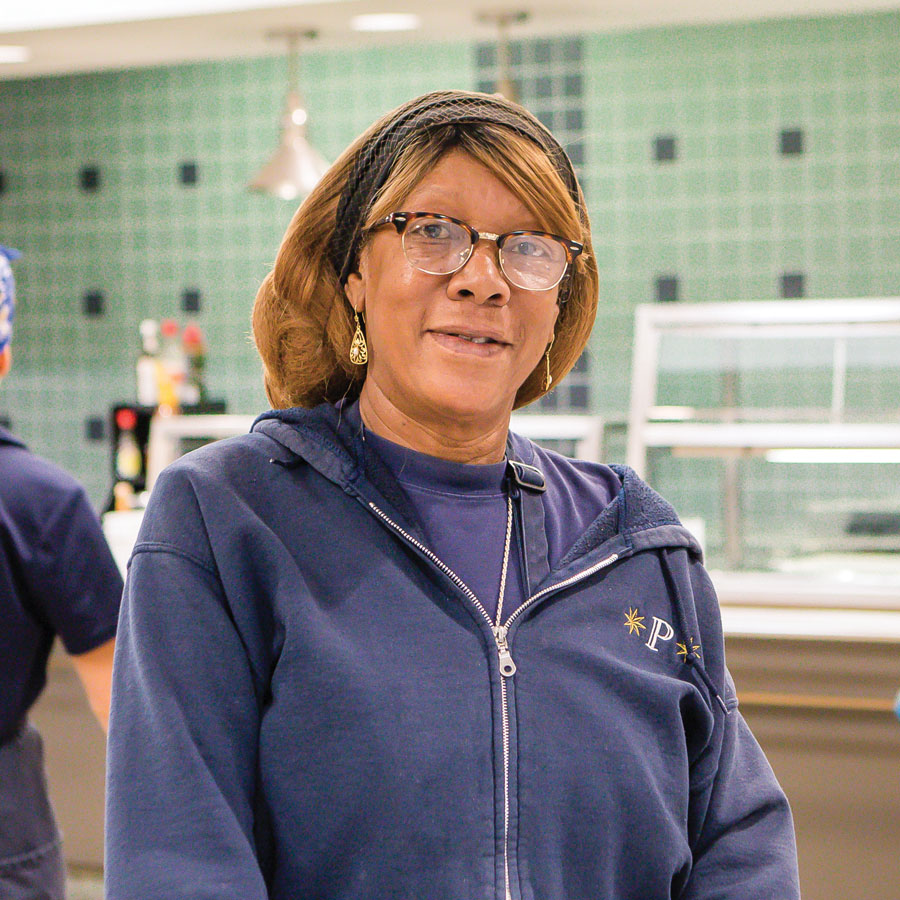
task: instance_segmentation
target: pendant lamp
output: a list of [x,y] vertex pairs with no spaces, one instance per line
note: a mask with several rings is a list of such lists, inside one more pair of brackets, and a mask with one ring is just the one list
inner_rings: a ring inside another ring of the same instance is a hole
[[267,193],[288,200],[305,199],[330,165],[308,141],[306,135],[307,114],[298,87],[298,46],[301,38],[311,39],[316,37],[316,31],[287,30],[274,33],[269,36],[288,40],[287,68],[288,72],[288,87],[281,125],[281,136],[279,145],[272,157],[262,168],[248,186],[252,190]]
[[510,25],[525,22],[529,17],[528,12],[523,10],[506,10],[502,11],[485,11],[476,14],[477,21],[483,23],[496,25],[498,30],[497,53],[498,75],[496,87],[496,92],[505,98],[514,102],[519,102],[516,88],[511,76],[511,67],[509,51],[508,29]]

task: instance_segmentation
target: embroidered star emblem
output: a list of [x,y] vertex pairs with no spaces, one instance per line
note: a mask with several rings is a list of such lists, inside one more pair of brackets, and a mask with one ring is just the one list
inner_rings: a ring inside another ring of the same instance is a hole
[[[687,642],[683,643],[677,643],[677,655],[683,659],[685,663],[689,655],[692,656],[700,657],[700,648],[699,644],[693,644],[694,638],[691,636]],[[690,645],[690,650],[688,649],[688,645]]]
[[629,630],[629,634],[636,634],[640,635],[640,630],[646,630],[646,627],[643,623],[645,617],[638,615],[638,610],[634,608],[629,608],[624,624]]

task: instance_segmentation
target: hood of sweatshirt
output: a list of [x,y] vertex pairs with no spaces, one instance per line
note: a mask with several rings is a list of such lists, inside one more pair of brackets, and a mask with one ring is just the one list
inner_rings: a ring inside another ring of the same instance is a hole
[[[697,539],[681,524],[673,507],[627,466],[612,465],[622,484],[620,491],[560,561],[551,575],[554,581],[563,582],[578,572],[614,555],[619,560],[640,552],[657,551],[681,632],[684,636],[699,633],[691,582],[683,568],[672,561],[673,552],[683,551],[699,562],[703,554]],[[420,540],[426,541],[418,524],[411,515],[402,488],[359,431],[352,426],[340,405],[323,404],[312,409],[294,408],[267,411],[258,417],[251,430],[265,434],[281,448],[281,453],[271,458],[272,464],[290,468],[306,464],[365,503],[384,510]],[[507,443],[507,459],[540,468],[539,451],[531,441],[510,431]],[[722,697],[722,686],[715,684],[705,669],[699,652],[688,652],[685,661],[722,709],[729,711]]]
[[[251,430],[266,434],[283,448],[283,453],[271,462],[287,467],[308,464],[334,483],[367,496],[377,494],[400,514],[405,516],[403,495],[391,474],[350,423],[340,407],[324,404],[313,409],[293,408],[265,412],[256,419]],[[702,553],[699,543],[681,524],[673,507],[626,466],[612,465],[622,484],[619,494],[585,532],[560,563],[561,568],[617,537],[633,552],[658,548],[684,548],[699,559]],[[541,468],[535,445],[528,439],[510,431],[507,443],[507,459]]]

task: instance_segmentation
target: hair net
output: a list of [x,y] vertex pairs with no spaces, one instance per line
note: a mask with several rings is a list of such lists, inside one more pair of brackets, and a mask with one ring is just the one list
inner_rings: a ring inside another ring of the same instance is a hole
[[12,326],[15,310],[15,283],[11,267],[9,263],[20,256],[19,251],[0,245],[0,352],[2,352],[10,342],[12,335]]
[[499,96],[461,91],[439,91],[423,95],[399,107],[387,122],[360,149],[337,207],[336,226],[329,250],[330,256],[341,283],[345,284],[355,265],[362,237],[362,229],[372,202],[387,180],[397,159],[413,137],[423,131],[449,124],[498,124],[514,130],[539,146],[554,163],[576,204],[580,209],[580,196],[576,178],[570,160],[557,140],[535,117],[522,107]]

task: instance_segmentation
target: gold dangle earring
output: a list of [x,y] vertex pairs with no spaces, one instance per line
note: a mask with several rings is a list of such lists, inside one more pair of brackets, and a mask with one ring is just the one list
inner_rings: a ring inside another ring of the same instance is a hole
[[550,370],[550,349],[552,348],[555,338],[555,334],[554,334],[545,352],[545,373],[542,382],[542,390],[545,394],[549,390],[553,382],[553,379]]
[[368,350],[366,340],[362,328],[358,312],[354,309],[355,331],[349,353],[349,359],[353,365],[362,366],[367,364],[368,358]]

